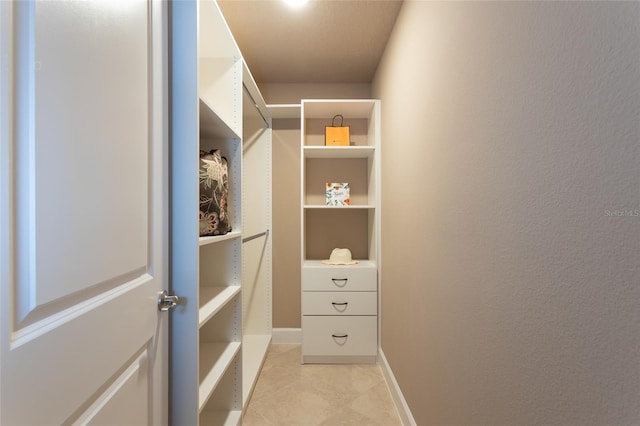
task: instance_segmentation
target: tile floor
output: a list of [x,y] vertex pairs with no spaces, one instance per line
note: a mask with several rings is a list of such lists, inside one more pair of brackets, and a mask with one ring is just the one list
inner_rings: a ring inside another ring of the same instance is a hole
[[270,346],[265,362],[243,420],[243,426],[370,426],[400,426],[401,422],[391,398],[379,366],[373,365],[301,365],[301,345],[290,345],[278,344]]

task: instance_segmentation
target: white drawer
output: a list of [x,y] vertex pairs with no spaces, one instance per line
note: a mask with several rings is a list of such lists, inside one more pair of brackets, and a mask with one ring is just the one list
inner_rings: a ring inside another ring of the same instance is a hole
[[377,315],[377,292],[304,292],[302,296],[302,311],[303,315]]
[[303,336],[302,352],[303,356],[319,356],[375,356],[377,352],[377,316],[303,316],[302,330]]
[[302,287],[303,291],[376,291],[377,287],[377,276],[375,267],[367,267],[358,265],[350,266],[323,266],[303,266],[302,271]]

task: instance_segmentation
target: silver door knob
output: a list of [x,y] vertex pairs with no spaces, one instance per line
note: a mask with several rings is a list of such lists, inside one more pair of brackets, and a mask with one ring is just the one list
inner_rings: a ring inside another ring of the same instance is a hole
[[158,296],[158,309],[161,311],[167,311],[177,306],[180,301],[179,297],[175,295],[169,295],[167,290],[163,290]]

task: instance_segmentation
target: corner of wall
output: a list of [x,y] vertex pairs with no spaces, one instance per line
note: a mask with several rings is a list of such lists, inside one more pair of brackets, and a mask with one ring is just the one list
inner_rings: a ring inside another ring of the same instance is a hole
[[301,344],[302,340],[302,333],[300,328],[274,328],[273,331],[271,344]]

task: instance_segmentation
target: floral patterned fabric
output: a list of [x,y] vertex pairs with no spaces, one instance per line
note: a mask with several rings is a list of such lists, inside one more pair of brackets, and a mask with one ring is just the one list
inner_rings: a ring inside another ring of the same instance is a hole
[[200,166],[199,173],[200,195],[199,223],[200,225],[200,236],[222,235],[228,233],[231,229],[230,220],[227,209],[228,191],[228,167],[226,158],[222,157],[219,150],[213,150],[209,152],[200,151]]

